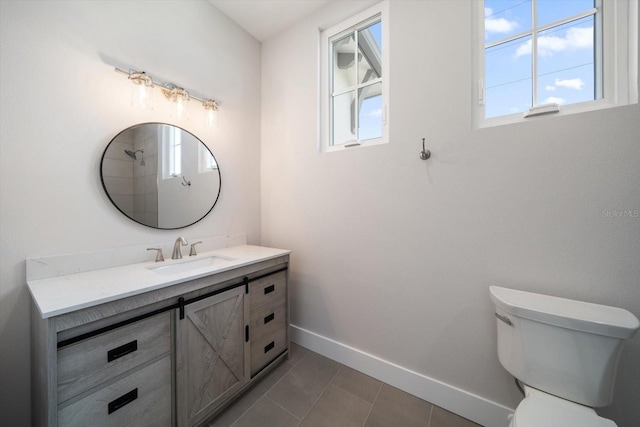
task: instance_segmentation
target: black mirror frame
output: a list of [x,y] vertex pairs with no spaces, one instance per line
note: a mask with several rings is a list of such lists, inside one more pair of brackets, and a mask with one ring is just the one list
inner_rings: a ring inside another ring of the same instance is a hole
[[[206,217],[214,208],[220,196],[222,185],[221,175],[219,163],[207,145],[192,133],[180,127],[168,123],[156,122],[146,122],[132,125],[124,129],[114,136],[108,144],[103,152],[101,159],[99,172],[102,186],[105,193],[113,205],[126,217],[137,223],[147,227],[159,230],[173,230],[185,228],[197,223]],[[217,171],[219,181],[218,192],[209,210],[205,213],[197,220],[183,226],[177,227],[156,227],[139,221],[133,218],[126,213],[118,206],[109,193],[105,184],[103,173],[103,165],[107,151],[111,145],[120,135],[129,130],[144,125],[165,125],[177,128],[193,137],[208,150],[218,166]]]

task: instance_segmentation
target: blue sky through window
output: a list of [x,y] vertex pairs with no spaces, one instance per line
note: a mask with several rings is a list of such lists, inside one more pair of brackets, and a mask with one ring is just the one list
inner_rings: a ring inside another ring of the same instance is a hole
[[[532,106],[534,93],[537,97],[537,104],[556,103],[562,105],[595,99],[594,20],[593,15],[550,28],[537,34],[537,52],[533,58],[531,34],[522,34],[532,30],[532,0],[486,0],[484,5],[485,23],[485,43],[498,43],[485,49],[485,114],[487,118],[501,116],[525,111]],[[594,0],[537,0],[537,17],[538,27],[554,23],[594,8]],[[532,66],[534,59],[537,64],[537,88],[533,88]],[[504,40],[520,34],[524,36],[511,40]]]
[[381,33],[382,27],[380,22],[379,22],[375,24],[368,27],[367,27],[370,31],[371,33],[374,37],[377,43],[380,48],[381,51],[382,49],[382,44]]

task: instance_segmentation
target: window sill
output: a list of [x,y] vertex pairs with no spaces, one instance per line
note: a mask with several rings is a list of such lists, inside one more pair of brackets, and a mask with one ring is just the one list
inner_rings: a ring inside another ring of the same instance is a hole
[[474,125],[474,129],[481,129],[513,124],[544,120],[555,117],[571,115],[623,106],[633,104],[638,102],[628,103],[621,103],[617,104],[603,100],[583,102],[559,107],[559,111],[554,113],[535,115],[524,117],[522,112],[510,115],[486,119],[477,119]]
[[387,144],[390,142],[385,138],[378,138],[359,142],[355,142],[355,141],[343,144],[331,146],[326,146],[322,147],[321,151],[322,153],[355,150],[367,147],[375,146],[380,145]]

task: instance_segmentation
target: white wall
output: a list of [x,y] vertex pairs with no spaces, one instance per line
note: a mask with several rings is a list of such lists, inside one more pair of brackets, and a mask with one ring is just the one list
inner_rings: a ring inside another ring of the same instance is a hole
[[[260,243],[260,44],[205,1],[1,1],[0,6],[0,112],[0,412],[3,425],[30,426],[30,366],[29,321],[30,299],[25,282],[25,258],[170,241],[181,235],[186,237],[246,233],[250,243]],[[185,230],[158,231],[132,222],[111,205],[100,184],[99,167],[103,150],[119,131],[136,123],[149,121],[172,122],[200,137],[211,148],[222,170],[222,191],[217,205],[205,219]],[[156,94],[155,110],[148,112],[133,111],[130,106],[130,85],[125,76],[113,72],[113,66],[142,68],[159,80],[182,84],[196,95],[214,97],[222,102],[218,129],[213,131],[204,128],[204,111],[192,104],[190,108],[191,121],[174,123],[167,103]]]
[[[318,31],[348,16],[348,1],[330,6],[263,44],[262,119],[262,244],[292,249],[292,324],[511,408],[521,399],[510,377],[497,361],[495,324],[488,286],[498,285],[623,307],[640,317],[640,218],[609,218],[602,211],[640,209],[640,105],[569,116],[534,119],[525,123],[480,130],[472,130],[471,1],[390,1],[390,144],[322,154],[317,151],[317,66]],[[602,412],[624,427],[640,424],[640,364],[640,338],[639,334],[628,343],[621,360],[614,405]],[[434,155],[428,162],[419,159],[422,136]]]

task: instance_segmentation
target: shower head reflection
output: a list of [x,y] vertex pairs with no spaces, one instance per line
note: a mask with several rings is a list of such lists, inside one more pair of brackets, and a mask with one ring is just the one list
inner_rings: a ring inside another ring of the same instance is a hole
[[143,156],[144,150],[141,149],[133,151],[124,149],[124,151],[127,156],[128,156],[134,160],[137,160],[136,154],[137,152],[141,152],[141,155],[140,166],[145,166],[145,161]]

